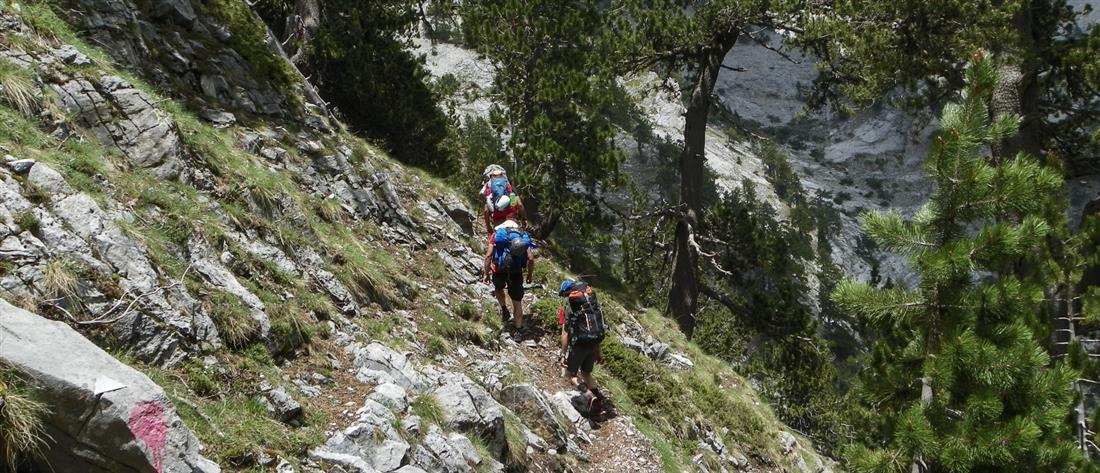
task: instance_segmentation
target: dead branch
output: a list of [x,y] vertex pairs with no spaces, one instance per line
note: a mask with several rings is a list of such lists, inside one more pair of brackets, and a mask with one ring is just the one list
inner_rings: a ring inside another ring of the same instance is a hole
[[774,46],[769,45],[765,40],[757,36],[758,32],[752,32],[742,29],[741,32],[746,36],[753,40],[756,44],[775,53],[784,59],[794,64],[802,64],[802,60],[796,60],[786,52]]
[[112,314],[126,302],[126,298],[132,293],[128,290],[109,308],[102,314],[94,319],[90,320],[79,320],[73,314],[58,303],[62,298],[43,300],[43,304],[58,310],[71,321],[78,325],[104,325],[114,323],[130,315],[137,304],[143,299],[163,292],[178,286],[186,277],[194,263],[192,262],[185,270],[180,280],[145,293],[140,294],[130,300],[123,311],[116,316],[112,317]]

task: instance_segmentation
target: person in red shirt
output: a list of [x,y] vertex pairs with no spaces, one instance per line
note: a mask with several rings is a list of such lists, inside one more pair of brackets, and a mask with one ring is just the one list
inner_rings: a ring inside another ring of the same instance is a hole
[[[486,203],[483,209],[483,217],[487,233],[492,233],[496,227],[509,220],[517,221],[526,227],[526,214],[519,196],[515,194],[515,190],[508,181],[504,168],[493,163],[485,169],[483,177],[483,185],[479,193],[480,197],[485,199]],[[499,196],[494,196],[494,186],[498,188]]]

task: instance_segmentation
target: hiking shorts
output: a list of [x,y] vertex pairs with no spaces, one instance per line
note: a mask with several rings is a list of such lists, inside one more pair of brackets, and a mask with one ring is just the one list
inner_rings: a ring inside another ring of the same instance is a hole
[[575,373],[579,370],[587,373],[591,373],[597,358],[598,344],[594,343],[579,343],[570,348],[566,363],[567,365],[566,369],[571,374]]
[[495,290],[499,291],[503,290],[507,287],[509,297],[515,301],[522,300],[524,295],[523,276],[522,271],[512,272],[513,273],[505,272],[492,273],[492,280]]

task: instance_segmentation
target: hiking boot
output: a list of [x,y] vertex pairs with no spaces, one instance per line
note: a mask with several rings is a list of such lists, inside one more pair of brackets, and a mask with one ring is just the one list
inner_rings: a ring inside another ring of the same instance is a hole
[[511,325],[511,329],[514,335],[514,339],[518,342],[526,338],[530,334],[526,326],[524,326],[517,328]]
[[511,316],[510,312],[507,307],[501,306],[500,309],[501,319],[502,323],[506,324],[511,318]]

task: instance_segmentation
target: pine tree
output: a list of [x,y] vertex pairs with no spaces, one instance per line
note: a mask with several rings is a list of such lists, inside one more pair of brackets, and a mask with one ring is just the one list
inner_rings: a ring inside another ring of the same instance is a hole
[[675,319],[680,329],[690,338],[694,332],[701,288],[699,241],[705,233],[703,217],[707,190],[706,147],[708,121],[713,107],[713,92],[722,70],[734,69],[724,63],[739,41],[758,43],[779,51],[775,45],[769,45],[764,30],[796,30],[815,6],[806,0],[763,1],[759,0],[615,0],[610,7],[617,12],[618,51],[630,58],[626,62],[637,70],[660,69],[672,76],[682,74],[687,83],[683,91],[685,105],[683,143],[678,164],[680,183],[673,244],[667,303],[669,315]]
[[498,134],[503,137],[510,162],[503,163],[520,191],[525,209],[539,238],[545,238],[563,221],[570,222],[560,230],[581,234],[603,218],[596,200],[597,193],[620,184],[619,166],[623,155],[615,146],[610,117],[612,90],[616,85],[602,48],[607,16],[600,11],[599,2],[592,0],[545,0],[541,1],[497,0],[469,0],[460,7],[465,41],[488,59],[495,73],[491,92],[494,104],[490,112],[490,122]]
[[865,445],[851,446],[846,455],[852,472],[1007,472],[1072,471],[1079,458],[1066,419],[1072,405],[1074,372],[1063,365],[1054,365],[1039,342],[1046,332],[1036,332],[1036,321],[1041,321],[1046,282],[1038,278],[1022,279],[1013,270],[1018,261],[1041,259],[1043,239],[1052,233],[1052,224],[1043,217],[1052,197],[1062,191],[1061,175],[1023,154],[1004,160],[989,160],[988,148],[1016,131],[1020,118],[1006,114],[990,119],[989,103],[997,81],[995,66],[978,52],[965,74],[965,90],[958,101],[944,106],[941,117],[942,130],[933,141],[925,166],[936,187],[930,200],[909,220],[894,212],[865,214],[862,223],[881,248],[907,255],[920,281],[916,287],[883,289],[852,281],[843,282],[832,296],[842,308],[866,320],[880,335],[872,350],[873,365],[865,372],[856,394],[879,422]]
[[836,93],[862,104],[880,103],[885,99],[917,108],[939,104],[949,93],[962,87],[966,55],[979,47],[993,46],[1002,74],[1001,84],[993,97],[992,109],[1021,115],[1020,131],[994,147],[994,153],[1011,158],[1020,150],[1038,155],[1054,150],[1070,163],[1070,172],[1083,171],[1082,166],[1096,166],[1096,140],[1089,142],[1100,114],[1100,95],[1095,87],[1100,63],[1100,28],[1094,28],[1091,37],[1078,29],[1085,9],[1068,0],[825,0],[818,8],[823,14],[815,15],[796,39],[822,58],[822,75],[818,83],[819,100]]
[[406,0],[363,1],[357,0],[327,0],[319,4],[319,27],[312,42],[304,46],[310,53],[303,69],[306,74],[313,76],[324,99],[330,102],[353,129],[382,140],[394,156],[406,163],[423,167],[445,176],[455,164],[445,142],[449,136],[450,120],[438,106],[439,98],[425,83],[428,75],[423,66],[423,58],[410,54],[407,39],[416,26],[416,11],[413,2]]

